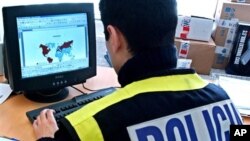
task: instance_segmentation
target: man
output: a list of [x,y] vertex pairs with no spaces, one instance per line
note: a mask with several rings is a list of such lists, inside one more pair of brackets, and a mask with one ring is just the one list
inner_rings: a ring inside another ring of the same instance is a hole
[[174,44],[174,38],[177,21],[176,0],[100,0],[100,7],[101,17],[104,27],[104,31],[107,43],[107,48],[114,68],[118,74],[118,78],[122,88],[110,95],[89,104],[65,118],[61,120],[62,125],[59,130],[53,116],[53,111],[47,109],[42,112],[33,125],[36,136],[39,140],[73,140],[96,141],[142,141],[153,140],[157,141],[174,140],[229,140],[229,128],[230,124],[242,124],[241,118],[226,93],[220,88],[215,85],[202,80],[192,69],[176,69],[177,62],[176,51]]

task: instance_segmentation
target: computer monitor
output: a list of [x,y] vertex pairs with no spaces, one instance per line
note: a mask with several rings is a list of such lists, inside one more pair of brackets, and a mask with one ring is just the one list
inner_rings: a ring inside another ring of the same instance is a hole
[[13,91],[23,91],[26,97],[33,100],[41,102],[52,102],[60,100],[66,97],[68,93],[67,86],[82,83],[87,79],[96,75],[96,51],[95,28],[93,4],[89,3],[58,3],[56,4],[47,4],[35,5],[17,6],[3,7],[4,39],[4,51],[6,63],[5,71],[7,71],[7,75],[8,81]]

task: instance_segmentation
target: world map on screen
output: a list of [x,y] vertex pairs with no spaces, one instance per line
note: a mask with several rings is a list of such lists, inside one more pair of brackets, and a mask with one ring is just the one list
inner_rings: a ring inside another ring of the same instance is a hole
[[[55,56],[59,61],[59,62],[63,61],[63,57],[66,56],[71,57],[69,58],[74,59],[74,55],[72,53],[73,44],[73,40],[69,40],[71,41],[67,41],[60,44],[59,47],[57,44],[59,43],[52,43],[40,44],[39,48],[43,49],[42,50],[42,52],[41,52],[45,58],[46,58],[48,63],[52,63],[54,59]],[[52,53],[51,55],[51,52],[54,52],[54,54]]]

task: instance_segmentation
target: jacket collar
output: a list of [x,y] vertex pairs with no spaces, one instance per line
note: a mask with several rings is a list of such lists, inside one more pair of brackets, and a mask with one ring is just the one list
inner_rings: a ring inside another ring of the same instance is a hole
[[124,64],[120,70],[118,74],[118,78],[119,82],[121,85],[123,87],[132,82],[155,76],[168,75],[179,73],[185,73],[189,72],[190,73],[194,73],[194,70],[179,70],[175,69],[177,64],[177,59],[176,50],[175,46],[171,45],[171,46],[158,47],[149,49],[135,55]]

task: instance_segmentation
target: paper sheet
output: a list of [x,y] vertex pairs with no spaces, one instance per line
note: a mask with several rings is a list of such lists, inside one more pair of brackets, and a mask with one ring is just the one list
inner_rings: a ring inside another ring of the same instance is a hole
[[221,76],[219,78],[219,85],[226,91],[233,102],[238,109],[241,114],[245,114],[250,115],[250,81],[246,80],[242,80],[234,78],[227,77]]
[[9,138],[0,136],[0,141],[20,141],[14,138]]
[[0,83],[0,104],[2,104],[10,95],[12,91],[9,85],[10,84],[4,84]]

